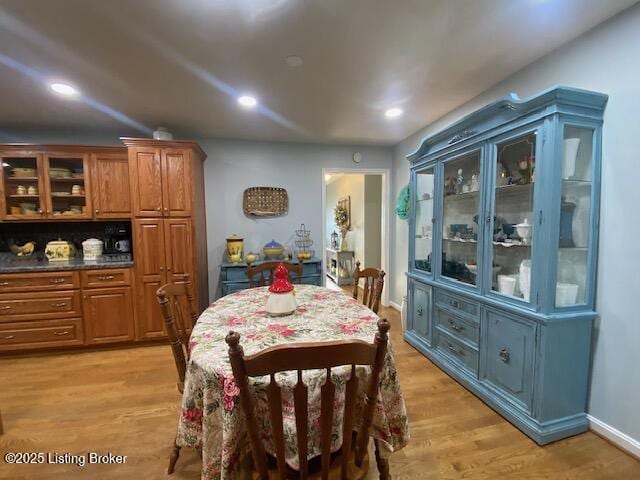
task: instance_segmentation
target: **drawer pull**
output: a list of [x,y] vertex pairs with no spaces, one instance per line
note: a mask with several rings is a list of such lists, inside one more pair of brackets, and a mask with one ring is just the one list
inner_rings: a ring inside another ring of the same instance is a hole
[[505,348],[504,348],[500,350],[499,355],[500,359],[505,363],[508,363],[510,359],[510,352]]
[[423,308],[422,306],[418,306],[416,310],[416,312],[418,316],[422,316],[423,314]]
[[455,308],[459,308],[459,302],[455,300],[450,300],[450,305],[454,307]]
[[459,350],[455,348],[452,344],[448,343],[448,349],[453,353],[459,356],[464,356],[465,354],[463,350]]
[[55,284],[60,284],[65,282],[67,280],[64,278],[55,278],[50,280],[50,283]]
[[8,310],[12,309],[12,307],[8,305],[3,305],[5,306],[0,306],[0,310]]
[[102,275],[98,277],[99,280],[104,281],[109,280],[113,280],[115,277],[112,275]]
[[54,332],[54,335],[58,336],[62,336],[70,334],[69,333],[69,331],[65,330],[66,331],[57,332],[59,331]]
[[59,302],[57,303],[52,303],[51,306],[57,308],[66,306],[68,304],[65,302]]
[[464,330],[465,328],[466,327],[456,324],[452,319],[448,319],[449,324],[451,329],[457,332],[460,332]]
[[16,337],[13,335],[9,335],[2,338],[5,340],[10,340]]
[[6,282],[6,281],[4,282],[0,282],[0,286],[6,286],[10,284],[10,282]]

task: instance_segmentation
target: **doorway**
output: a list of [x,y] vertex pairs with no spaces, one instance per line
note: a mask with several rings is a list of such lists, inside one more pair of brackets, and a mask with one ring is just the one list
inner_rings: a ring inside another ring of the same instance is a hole
[[[322,169],[323,247],[321,254],[323,259],[323,284],[330,288],[350,288],[352,284],[352,275],[356,260],[360,262],[361,268],[374,267],[388,272],[389,251],[390,173],[388,169]],[[334,209],[338,204],[348,212],[349,220],[349,228],[343,242],[335,222]],[[388,285],[382,295],[382,305],[388,305]]]

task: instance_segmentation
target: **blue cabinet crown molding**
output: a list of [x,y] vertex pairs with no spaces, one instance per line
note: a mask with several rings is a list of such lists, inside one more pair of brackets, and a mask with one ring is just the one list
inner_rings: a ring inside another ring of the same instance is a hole
[[568,114],[574,113],[580,116],[593,116],[593,118],[601,118],[601,112],[605,107],[608,100],[608,95],[565,86],[554,86],[538,94],[521,99],[516,93],[512,93],[482,108],[471,113],[439,132],[423,140],[417,150],[406,157],[410,162],[414,162],[453,146],[459,146],[463,141],[467,144],[475,139],[492,130],[527,115],[537,112],[548,114],[562,112]]

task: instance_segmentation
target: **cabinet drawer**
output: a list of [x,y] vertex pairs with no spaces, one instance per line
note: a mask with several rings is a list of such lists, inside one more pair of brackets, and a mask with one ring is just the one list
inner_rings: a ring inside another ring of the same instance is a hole
[[32,273],[0,274],[0,289],[2,293],[25,292],[73,289],[79,288],[78,273],[73,271],[64,271],[60,272],[44,272]]
[[411,306],[410,307],[411,316],[409,328],[413,330],[422,337],[429,344],[431,344],[431,330],[432,318],[431,299],[432,291],[431,287],[417,283],[412,281],[410,285]]
[[536,325],[526,320],[497,311],[486,309],[486,366],[483,380],[513,403],[529,411],[532,404],[534,377],[533,379],[533,371]]
[[435,297],[437,305],[452,310],[452,311],[478,319],[480,310],[479,304],[443,290],[436,290]]
[[479,336],[479,324],[473,321],[453,314],[439,308],[437,308],[436,315],[436,322],[439,328],[445,330],[447,333],[456,338],[465,340],[471,343],[477,348]]
[[29,320],[40,320],[81,316],[80,295],[79,291],[73,289],[72,291],[46,292],[21,293],[0,295],[0,322],[20,321]]
[[53,347],[69,345],[79,345],[83,344],[82,320],[78,318],[69,318],[71,319],[0,324],[0,351],[8,351],[35,348]]
[[478,355],[477,351],[458,341],[454,338],[436,329],[436,349],[455,362],[459,364],[464,368],[471,372],[476,376],[478,371]]
[[130,277],[130,269],[100,269],[98,270],[86,270],[81,272],[81,282],[83,288],[100,288],[105,287],[128,286],[131,284]]

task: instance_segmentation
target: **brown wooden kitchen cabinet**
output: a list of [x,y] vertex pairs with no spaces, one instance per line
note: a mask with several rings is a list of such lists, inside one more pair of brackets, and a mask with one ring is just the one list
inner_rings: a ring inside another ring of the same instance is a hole
[[134,250],[136,283],[139,287],[136,300],[138,311],[138,340],[165,336],[163,322],[155,294],[158,288],[165,283],[190,283],[196,310],[201,311],[208,305],[208,279],[203,167],[205,155],[198,145],[193,142],[122,138],[129,149],[129,160],[134,221]]
[[118,153],[95,153],[91,155],[91,179],[93,194],[94,219],[110,219],[127,218],[131,216],[132,206],[130,191],[130,183],[128,157],[126,151]]
[[133,341],[135,336],[134,310],[131,287],[113,287],[109,288],[100,288],[83,290],[83,309],[85,324],[85,340],[87,344],[96,344]]
[[129,148],[129,165],[132,182],[131,187],[135,217],[187,217],[191,215],[192,197],[191,152],[187,149],[166,149],[149,146],[137,146]]
[[[134,235],[136,239],[134,253],[137,263],[138,284],[142,286],[137,301],[139,316],[139,335],[141,339],[161,337],[165,335],[162,316],[157,301],[155,293],[160,286],[168,282],[181,283],[194,283],[194,261],[192,235],[192,219],[154,218],[152,219],[135,219]],[[196,296],[195,287],[191,295]]]

